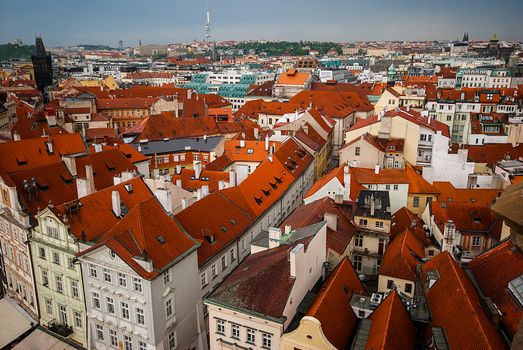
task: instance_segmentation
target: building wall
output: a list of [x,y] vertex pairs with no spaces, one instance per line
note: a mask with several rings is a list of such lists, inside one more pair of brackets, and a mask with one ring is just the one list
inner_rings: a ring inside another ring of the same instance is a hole
[[289,333],[286,333],[281,337],[280,350],[292,350],[296,349],[307,350],[337,350],[329,341],[324,334],[321,327],[321,322],[315,318],[310,316],[306,316],[302,318],[297,329]]
[[[85,302],[81,265],[75,263],[75,255],[78,251],[78,246],[73,237],[68,234],[68,229],[47,207],[37,216],[38,224],[33,231],[31,239],[31,248],[39,306],[41,326],[47,327],[54,321],[60,323],[60,307],[65,308],[67,315],[67,325],[72,327],[70,338],[82,346],[87,346],[87,328]],[[57,290],[57,277],[62,279],[63,292]],[[59,263],[54,262],[53,254],[59,254]],[[47,274],[48,284],[44,280],[44,274]],[[52,236],[51,232],[56,232],[57,238]],[[45,250],[45,257],[40,253]]]
[[[384,153],[380,151],[374,147],[364,140],[360,140],[340,150],[340,164],[349,164],[352,166],[373,169],[377,163],[383,168]],[[356,148],[359,148],[359,155],[356,155]]]
[[[420,218],[421,216],[424,211],[426,206],[429,201],[435,201],[437,197],[437,195],[435,194],[417,193],[409,193],[408,195],[407,204],[407,208]],[[418,198],[417,202],[418,202],[416,207],[414,201],[416,197]]]
[[308,197],[304,199],[304,204],[306,205],[317,200],[322,198],[327,197],[334,199],[336,195],[344,195],[344,186],[340,182],[337,177],[332,179],[315,193]]
[[[396,277],[384,275],[380,274],[378,280],[378,293],[388,293],[391,289],[387,288],[387,284],[389,280],[393,281],[396,286],[398,292],[400,291],[412,298],[413,298],[414,294],[415,286],[415,280],[408,280]],[[407,293],[406,290],[406,284],[410,284],[411,292]]]

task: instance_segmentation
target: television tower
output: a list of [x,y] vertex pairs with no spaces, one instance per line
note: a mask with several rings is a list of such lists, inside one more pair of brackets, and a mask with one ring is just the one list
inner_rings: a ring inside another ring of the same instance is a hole
[[211,40],[211,36],[210,19],[210,13],[207,9],[206,16],[205,33],[205,41],[210,42]]

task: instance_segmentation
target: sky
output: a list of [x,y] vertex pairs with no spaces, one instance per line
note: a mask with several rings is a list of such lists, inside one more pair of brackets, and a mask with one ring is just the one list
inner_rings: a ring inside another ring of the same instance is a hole
[[464,32],[469,32],[469,39],[488,39],[494,31],[499,33],[501,40],[523,41],[523,0],[322,0],[106,0],[0,0],[0,44],[19,38],[25,43],[34,43],[35,35],[41,35],[46,46],[50,47],[83,44],[103,44],[116,47],[119,40],[123,40],[125,46],[136,46],[141,38],[143,44],[184,42],[204,39],[205,10],[210,9],[212,37],[216,40],[312,40],[346,42],[364,40],[454,40],[462,37]]

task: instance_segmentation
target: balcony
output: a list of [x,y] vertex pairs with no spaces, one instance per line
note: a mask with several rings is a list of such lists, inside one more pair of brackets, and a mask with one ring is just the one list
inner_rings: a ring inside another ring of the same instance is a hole
[[509,117],[508,120],[510,124],[519,124],[523,123],[523,116],[518,116],[516,117]]
[[48,322],[48,329],[52,332],[58,334],[63,337],[67,337],[74,332],[72,326],[68,326],[67,324],[62,324],[57,322],[54,319]]
[[369,248],[358,247],[354,247],[354,254],[370,257],[376,258],[380,258],[384,255],[374,251],[367,249]]

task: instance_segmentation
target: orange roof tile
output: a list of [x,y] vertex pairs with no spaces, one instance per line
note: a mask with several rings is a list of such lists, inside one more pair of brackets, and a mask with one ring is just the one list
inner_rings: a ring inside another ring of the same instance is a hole
[[374,169],[361,168],[355,167],[350,167],[351,175],[355,178],[358,183],[362,185],[367,184],[409,184],[409,179],[404,169],[380,169],[379,174],[375,173]]
[[98,111],[110,110],[117,109],[149,109],[157,100],[157,98],[107,98],[103,99],[99,98],[96,101],[96,107]]
[[[234,162],[261,162],[267,159],[268,157],[271,146],[274,146],[276,150],[282,143],[273,141],[269,142],[269,150],[265,150],[265,141],[237,140],[226,140],[224,148],[224,153],[230,159]],[[245,147],[241,147],[242,143],[244,143]]]
[[[480,299],[473,285],[463,270],[448,252],[443,252],[423,265],[423,272],[438,270],[439,278],[435,283],[426,293],[432,316],[431,327],[443,327],[450,349],[505,349],[506,347],[501,337],[494,327],[481,307]],[[448,297],[451,290],[453,297]],[[423,277],[422,281],[427,280]]]
[[409,193],[418,194],[434,194],[438,196],[439,192],[436,188],[423,178],[421,174],[417,172],[411,164],[407,163],[405,167],[405,173],[408,179],[409,183]]
[[437,200],[439,202],[449,202],[472,203],[476,202],[485,204],[489,204],[493,203],[502,191],[501,189],[470,189],[456,188],[449,182],[437,182],[433,182],[433,186],[437,189],[440,194]]
[[421,263],[421,259],[425,257],[424,248],[422,244],[418,240],[407,228],[404,232],[396,236],[389,244],[384,254],[383,259],[380,265],[379,274],[382,275],[405,279],[412,281],[416,280],[416,266]]
[[[185,234],[171,217],[165,211],[156,198],[152,197],[138,203],[121,219],[103,235],[95,245],[79,253],[79,255],[84,255],[102,246],[106,246],[113,251],[142,277],[151,280],[158,276],[170,263],[198,246],[189,236]],[[148,271],[133,258],[138,257],[152,261],[153,271]]]
[[289,70],[281,74],[278,78],[276,82],[276,84],[287,85],[304,85],[311,77],[310,73],[306,72],[299,72],[295,69],[289,69]]
[[392,239],[404,232],[406,230],[410,231],[417,239],[423,246],[427,246],[433,243],[428,237],[423,227],[424,225],[423,221],[406,207],[402,207],[402,208],[395,212],[392,217],[390,234]]
[[369,317],[372,321],[365,350],[371,350],[404,349],[415,349],[416,330],[397,292],[393,290]]
[[520,249],[515,248],[511,240],[509,239],[485,252],[470,261],[468,265],[472,273],[482,292],[486,297],[490,297],[503,314],[501,318],[501,323],[511,338],[515,335],[523,317],[523,308],[521,307],[508,289],[508,284],[523,273],[523,255]]
[[181,174],[174,174],[171,181],[175,184],[177,180],[182,180],[182,188],[189,191],[195,191],[201,188],[205,185],[209,187],[210,194],[211,193],[219,189],[219,181],[229,182],[229,172],[218,171],[202,170],[199,180],[195,178],[195,171],[192,169],[182,169]]
[[350,301],[352,294],[367,295],[366,291],[353,268],[348,258],[344,258],[332,272],[329,277],[320,290],[314,302],[307,312],[307,316],[312,316],[321,322],[321,327],[324,334],[332,345],[339,349],[348,349],[350,345],[358,323],[358,319],[351,306]]
[[324,175],[314,183],[304,196],[304,198],[308,198],[317,192],[330,182],[332,179],[337,179],[343,187],[344,183],[344,165],[338,167],[331,170],[331,171]]

